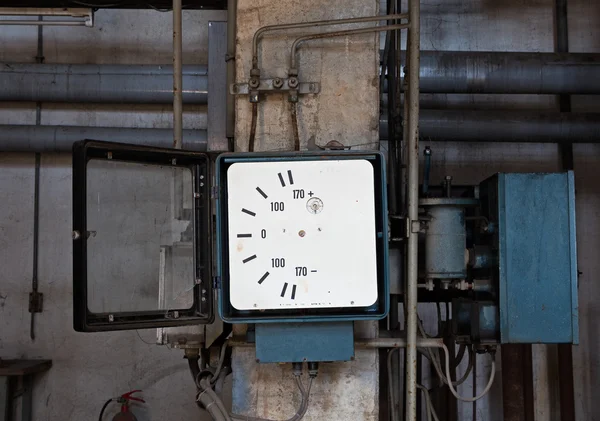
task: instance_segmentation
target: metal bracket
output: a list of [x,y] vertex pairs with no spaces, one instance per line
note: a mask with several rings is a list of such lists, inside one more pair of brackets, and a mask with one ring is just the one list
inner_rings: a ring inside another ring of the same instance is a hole
[[235,95],[249,95],[251,91],[256,91],[263,94],[287,92],[293,90],[297,90],[299,94],[316,94],[320,92],[320,83],[314,82],[299,82],[295,88],[291,88],[288,83],[290,79],[298,79],[294,78],[271,78],[267,79],[261,79],[257,88],[250,88],[249,83],[234,83],[230,85],[230,94]]
[[421,230],[421,222],[418,220],[414,221],[412,221],[410,226],[411,226],[410,234],[411,233],[413,233],[418,234]]
[[41,313],[43,310],[43,294],[36,291],[34,291],[29,293],[29,312],[32,313]]

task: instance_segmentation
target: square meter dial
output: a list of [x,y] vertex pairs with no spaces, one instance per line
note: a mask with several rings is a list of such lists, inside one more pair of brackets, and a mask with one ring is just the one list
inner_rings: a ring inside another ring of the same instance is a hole
[[331,154],[262,156],[229,154],[218,158],[220,199],[218,205],[219,246],[222,289],[222,317],[226,320],[246,319],[259,320],[277,320],[290,317],[354,319],[383,317],[387,310],[387,247],[383,161],[380,154],[332,153]]

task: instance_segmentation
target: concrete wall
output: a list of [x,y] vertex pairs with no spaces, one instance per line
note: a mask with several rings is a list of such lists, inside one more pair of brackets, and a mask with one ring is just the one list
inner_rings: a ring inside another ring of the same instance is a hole
[[[199,411],[193,402],[194,392],[182,353],[154,345],[155,331],[124,332],[101,334],[79,334],[72,331],[71,214],[71,163],[69,155],[46,155],[42,156],[40,215],[40,291],[45,294],[45,312],[36,319],[37,341],[30,341],[27,299],[31,281],[34,157],[27,154],[1,154],[0,159],[0,263],[0,357],[52,358],[55,366],[36,382],[34,420],[94,419],[105,399],[135,388],[143,389],[148,404],[135,410],[140,420],[199,418]],[[549,51],[553,49],[552,0],[514,0],[499,2],[483,0],[424,2],[422,49]],[[583,421],[600,420],[600,379],[597,346],[600,289],[596,274],[600,272],[598,253],[600,249],[600,191],[598,184],[600,148],[594,145],[576,145],[575,156],[580,280],[580,345],[574,348],[577,419]],[[46,62],[101,63],[169,63],[171,46],[171,14],[151,11],[98,11],[96,28],[52,28],[44,30]],[[434,153],[432,184],[451,173],[458,183],[477,182],[497,171],[550,171],[560,168],[557,145],[431,143]],[[42,124],[58,124],[136,127],[171,127],[170,107],[71,105],[42,104]],[[570,45],[571,51],[600,52],[600,4],[594,0],[569,0]],[[536,421],[557,420],[554,346],[535,346]],[[468,108],[525,108],[556,109],[555,97],[446,95],[440,97],[450,105]],[[184,12],[184,63],[206,64],[207,20],[225,20],[221,12]],[[36,54],[37,30],[32,28],[0,27],[0,60],[8,62],[33,62]],[[35,124],[34,104],[0,104],[0,124]],[[501,420],[501,378],[489,396],[477,404],[476,420]],[[184,128],[206,128],[206,107],[185,108]],[[313,136],[325,128],[327,135],[345,136],[350,132],[335,128],[329,120],[313,126],[301,125],[301,136]],[[289,134],[278,129],[276,124],[259,126],[259,133],[281,137],[282,146],[290,147]],[[598,98],[575,97],[575,109],[600,110]],[[478,366],[477,387],[481,391],[489,373],[489,361],[482,358]],[[459,403],[461,419],[472,419],[472,404]],[[301,52],[303,60],[318,60],[324,49]],[[366,125],[361,133],[372,142],[372,130]],[[316,67],[314,77],[323,77],[328,69]],[[459,390],[466,396],[473,391],[468,383]],[[356,44],[334,44],[352,50]],[[351,382],[347,387],[356,388],[360,383]],[[250,20],[246,29],[258,23]]]
[[[71,155],[44,155],[41,160],[39,277],[40,292],[44,293],[44,312],[36,318],[36,341],[29,339],[28,293],[31,289],[34,159],[33,154],[0,154],[0,196],[4,199],[0,211],[0,263],[3,268],[0,278],[0,358],[49,358],[53,360],[52,370],[37,378],[34,393],[34,420],[57,420],[96,419],[105,400],[134,389],[142,389],[147,404],[134,407],[139,420],[188,419],[203,419],[195,403],[195,389],[182,352],[155,345],[156,330],[93,334],[75,333],[72,327],[72,272]],[[44,28],[44,51],[47,63],[122,63],[126,64],[171,63],[171,14],[152,11],[97,11],[95,28]],[[42,104],[41,124],[54,124],[128,127],[172,127],[171,106],[88,105]],[[226,20],[224,11],[185,11],[184,16],[184,64],[207,64],[208,20]],[[0,27],[0,60],[7,62],[35,62],[37,29],[30,27]],[[35,124],[35,104],[0,104],[0,124]],[[206,128],[206,107],[185,107],[184,128]],[[114,404],[104,419],[109,420],[119,408]],[[132,192],[123,190],[123,196]]]

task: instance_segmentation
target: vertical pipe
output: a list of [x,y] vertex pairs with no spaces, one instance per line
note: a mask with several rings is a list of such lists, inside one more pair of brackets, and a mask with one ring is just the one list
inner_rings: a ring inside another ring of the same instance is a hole
[[[558,359],[559,381],[560,407],[560,417],[561,421],[575,421],[574,386],[572,352],[572,344],[558,344]],[[555,0],[555,20],[556,42],[556,51],[560,53],[566,53],[569,51],[568,44],[568,9],[567,0]],[[573,146],[572,142],[560,145],[563,170],[574,170]],[[571,99],[570,95],[559,95],[559,108],[561,112],[571,112]]]
[[183,77],[182,74],[182,0],[173,0],[173,147],[177,149],[181,149],[183,140],[183,117],[182,94]]
[[420,0],[409,0],[409,18],[410,26],[408,30],[409,37],[407,46],[409,59],[408,68],[408,88],[407,145],[408,187],[407,197],[408,207],[408,226],[407,287],[407,357],[406,376],[407,380],[405,421],[412,421],[416,420],[417,400],[417,345],[417,305],[418,259],[418,232],[413,232],[412,224],[418,225],[419,146],[418,142],[419,134],[419,83],[420,51]]
[[[41,154],[35,153],[34,194],[34,214],[33,237],[33,256],[32,279],[32,294],[35,295],[38,293],[38,255],[39,233],[39,195],[40,173],[40,166]],[[43,25],[39,25],[38,28],[36,63],[40,64],[44,62],[43,41]],[[35,339],[35,315],[36,309],[30,309],[31,314],[30,325],[30,337],[33,342]],[[41,102],[36,102],[36,126],[41,125],[41,114],[42,106]],[[38,21],[43,21],[43,16],[38,16]]]
[[237,0],[228,0],[227,5],[227,83],[226,116],[226,136],[229,141],[229,147],[232,151],[234,146],[235,118],[235,96],[229,93],[229,85],[235,82],[235,65],[236,43]]

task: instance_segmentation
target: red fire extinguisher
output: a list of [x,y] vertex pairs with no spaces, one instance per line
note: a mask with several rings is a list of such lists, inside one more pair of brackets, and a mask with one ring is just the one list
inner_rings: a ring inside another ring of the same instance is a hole
[[120,396],[116,398],[112,398],[105,403],[102,409],[99,417],[99,421],[101,421],[105,410],[108,405],[112,402],[117,402],[121,404],[121,408],[120,412],[113,417],[111,421],[137,421],[137,419],[132,412],[129,411],[129,407],[130,401],[135,401],[145,403],[145,401],[141,398],[135,397],[131,395],[138,392],[143,392],[140,390],[134,390]]

